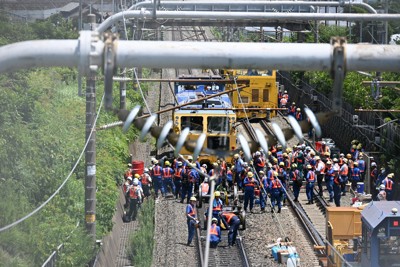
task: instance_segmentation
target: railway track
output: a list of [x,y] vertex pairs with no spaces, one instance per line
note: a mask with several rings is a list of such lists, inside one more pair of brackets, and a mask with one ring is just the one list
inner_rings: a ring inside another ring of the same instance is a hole
[[[228,247],[228,239],[227,237],[228,231],[222,230],[221,228],[222,239],[217,248],[210,248],[208,258],[208,266],[213,267],[223,267],[227,266],[236,267],[249,267],[250,265],[243,240],[241,235],[242,231],[239,230],[235,245],[231,247]],[[204,260],[206,241],[206,237],[207,231],[197,228],[196,234],[197,238],[196,244],[199,260],[200,258],[199,265],[201,267],[205,266]],[[206,209],[205,207],[198,209],[199,216],[203,215]],[[201,222],[200,225],[204,225]]]
[[[291,207],[302,225],[302,227],[306,232],[309,239],[314,246],[316,254],[322,263],[323,262],[326,254],[325,249],[325,244],[324,240],[326,235],[326,222],[325,215],[326,209],[329,205],[324,197],[319,197],[317,188],[314,188],[314,198],[315,204],[311,205],[304,205],[308,201],[305,192],[305,187],[303,186],[300,193],[298,202],[294,202],[294,197],[291,190],[287,190],[287,197]],[[273,134],[271,123],[261,119],[258,123],[254,123],[244,122],[243,125],[248,135],[255,139],[254,129],[262,129],[265,134],[269,135]],[[278,124],[281,128],[290,127],[290,125],[286,118],[279,112],[277,117],[273,118],[272,121]],[[316,205],[319,209],[314,209]]]

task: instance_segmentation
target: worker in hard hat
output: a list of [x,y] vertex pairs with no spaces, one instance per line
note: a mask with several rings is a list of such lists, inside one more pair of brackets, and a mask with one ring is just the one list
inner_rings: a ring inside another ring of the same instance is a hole
[[220,226],[216,225],[218,224],[218,219],[216,218],[212,218],[212,223],[210,229],[210,248],[216,248],[221,240],[221,233]]
[[162,178],[163,186],[164,190],[163,195],[165,197],[168,190],[170,188],[172,194],[175,194],[175,186],[173,182],[172,178],[174,174],[174,170],[171,167],[171,165],[169,161],[165,161],[164,163],[164,167],[162,171]]
[[303,180],[302,173],[297,169],[297,165],[298,164],[294,163],[291,165],[291,169],[289,172],[289,178],[292,182],[293,192],[295,198],[294,199],[295,202],[298,202],[298,199]]
[[363,153],[360,153],[358,159],[357,158],[358,166],[358,167],[360,171],[360,181],[363,182],[364,182],[365,176],[366,167],[366,163],[363,156]]
[[256,172],[258,173],[265,170],[266,162],[265,158],[263,156],[260,151],[256,151],[253,158],[254,166]]
[[225,225],[229,225],[228,240],[228,247],[235,245],[238,231],[240,224],[240,218],[235,213],[231,212],[222,212],[221,216],[220,216]]
[[[334,200],[334,182],[336,173],[333,167],[332,160],[331,162],[330,160],[326,162],[325,175],[325,180],[326,186],[328,190],[329,196],[329,202],[331,202],[331,204]],[[339,204],[340,202],[340,197],[339,199]]]
[[145,198],[149,197],[151,194],[150,192],[152,180],[150,174],[149,174],[150,172],[148,168],[146,168],[145,167],[144,172],[140,177],[140,180],[139,180],[141,184],[143,192]]
[[278,173],[276,172],[275,171],[273,176],[274,178],[271,182],[269,186],[269,190],[271,194],[271,212],[274,213],[275,211],[274,209],[275,205],[278,205],[278,213],[282,212],[281,211],[281,199],[283,192],[283,190],[281,182],[278,178]]
[[393,200],[393,185],[394,185],[393,181],[394,177],[394,173],[389,173],[385,179],[383,180],[382,184],[385,185],[386,199],[389,201]]
[[241,174],[244,169],[244,162],[242,158],[241,158],[239,154],[235,154],[234,157],[234,165],[233,170],[234,174],[234,178],[233,182],[237,184],[238,188],[241,189],[242,187],[242,185]]
[[358,163],[356,160],[353,164],[354,167],[351,174],[352,182],[352,187],[353,191],[356,191],[358,181],[359,183],[360,181],[360,169],[358,167]]
[[190,201],[186,208],[186,213],[188,229],[188,235],[187,246],[190,246],[194,236],[196,225],[198,225],[199,221],[198,222],[197,211],[195,205],[197,200],[195,197],[191,197],[190,200]]
[[173,179],[175,187],[175,198],[178,199],[182,194],[182,186],[183,176],[185,175],[185,171],[183,165],[184,164],[180,161],[177,161],[176,163],[176,167],[174,171],[174,177]]
[[294,118],[296,111],[296,103],[294,102],[293,101],[291,105],[288,109],[288,114],[289,116],[293,116]]
[[154,187],[155,194],[155,198],[158,198],[158,191],[161,191],[162,194],[164,194],[164,190],[162,180],[162,168],[159,164],[158,160],[154,159],[153,162],[154,166],[152,168],[151,175]]
[[244,184],[245,193],[244,198],[244,208],[245,212],[249,211],[247,209],[249,205],[250,207],[250,212],[253,212],[254,200],[255,191],[255,187],[258,186],[258,183],[255,178],[253,172],[248,172],[243,182]]
[[296,108],[296,110],[295,117],[297,121],[302,121],[303,117],[302,118],[301,108]]
[[214,194],[214,199],[212,205],[212,216],[218,219],[218,225],[219,223],[219,213],[222,212],[223,208],[223,202],[221,198],[220,199],[221,195],[220,191],[215,191]]
[[306,192],[308,201],[309,202],[305,204],[311,204],[315,203],[313,201],[314,193],[313,195],[314,186],[316,179],[315,173],[312,166],[309,164],[308,163],[307,168],[306,182],[307,180],[306,188]]
[[130,203],[130,207],[127,220],[129,221],[133,220],[134,221],[136,220],[137,212],[140,202],[141,204],[142,197],[143,197],[141,188],[139,186],[139,182],[137,178],[133,179],[132,185],[129,190]]
[[133,180],[131,176],[129,176],[124,183],[123,188],[123,192],[125,197],[125,201],[124,208],[128,208],[129,206],[130,199],[129,196],[129,190],[132,185],[132,180]]

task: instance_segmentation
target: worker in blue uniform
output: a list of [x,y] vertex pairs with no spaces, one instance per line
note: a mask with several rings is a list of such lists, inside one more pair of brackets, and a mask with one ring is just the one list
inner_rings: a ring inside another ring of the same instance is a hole
[[152,180],[154,184],[155,196],[155,198],[158,198],[158,191],[160,190],[163,196],[164,194],[164,190],[162,182],[162,168],[159,164],[158,160],[153,159],[154,166],[151,172],[152,176]]
[[260,188],[260,205],[261,211],[264,211],[267,200],[268,188],[268,179],[263,170],[259,172]]
[[386,199],[389,201],[393,200],[393,183],[394,185],[392,178],[393,180],[394,174],[395,173],[389,173],[386,178],[383,180],[382,184],[385,185]]
[[[341,186],[342,182],[340,174],[335,172],[334,176],[333,185],[334,200],[336,207],[340,207],[341,191]],[[332,168],[333,170],[333,167]]]
[[240,219],[235,213],[229,212],[223,212],[222,211],[221,218],[225,225],[229,225],[228,240],[228,247],[235,245],[236,240],[238,231],[240,224]]
[[163,186],[164,190],[163,195],[165,197],[168,190],[168,187],[169,185],[172,191],[172,194],[175,194],[175,186],[172,179],[174,172],[174,170],[170,167],[171,165],[169,161],[165,161],[164,163],[164,167],[162,171],[162,178]]
[[190,246],[194,236],[196,225],[198,225],[199,221],[198,222],[197,212],[195,206],[195,204],[197,200],[195,197],[191,197],[190,199],[190,203],[187,205],[186,209],[186,213],[188,229],[188,235],[187,246]]
[[313,170],[311,164],[307,165],[307,169],[308,171],[306,177],[307,184],[306,185],[306,191],[308,202],[307,204],[312,204],[314,203],[313,200],[314,195],[313,194],[314,185],[316,180],[315,174]]
[[353,164],[354,168],[353,168],[351,176],[352,178],[352,188],[355,192],[356,190],[358,181],[359,183],[360,181],[360,169],[358,167],[358,162],[354,162]]
[[270,183],[270,187],[269,187],[271,194],[271,212],[273,213],[275,212],[274,208],[277,203],[278,206],[278,213],[282,212],[281,211],[281,199],[283,192],[282,184],[281,183],[277,176],[278,176],[278,173],[276,171],[274,174],[274,180]]
[[221,196],[220,191],[216,191],[214,194],[214,199],[212,205],[212,216],[218,220],[218,225],[219,223],[219,215],[221,211],[222,213],[223,207],[223,202],[220,197]]
[[220,226],[217,225],[218,221],[218,219],[216,218],[212,218],[212,222],[210,230],[210,247],[212,248],[216,248],[221,241],[221,233]]
[[252,172],[248,172],[247,175],[243,181],[245,190],[244,203],[244,208],[246,212],[250,201],[250,212],[252,212],[253,206],[254,204],[255,186],[258,184],[254,178],[254,174]]
[[300,172],[297,168],[297,164],[295,163],[294,162],[291,166],[291,169],[289,173],[289,176],[292,181],[293,193],[295,198],[294,199],[295,202],[298,202],[299,192],[300,194],[300,187],[301,189],[303,179],[302,178],[300,174]]
[[329,202],[333,202],[334,200],[334,192],[333,187],[334,185],[335,171],[332,165],[332,163],[331,161],[327,161],[326,165],[325,176],[325,180],[326,184],[329,194]]

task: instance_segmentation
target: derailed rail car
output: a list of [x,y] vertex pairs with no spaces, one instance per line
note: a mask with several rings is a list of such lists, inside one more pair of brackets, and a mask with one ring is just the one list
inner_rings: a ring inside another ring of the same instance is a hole
[[[236,149],[236,131],[234,127],[236,120],[236,114],[232,110],[232,104],[228,94],[222,94],[222,95],[210,98],[206,100],[182,107],[174,110],[173,119],[174,127],[174,131],[178,134],[187,127],[191,130],[187,138],[188,140],[197,140],[202,133],[206,133],[206,139],[203,148],[223,150],[232,150]],[[225,91],[225,84],[220,76],[190,77],[180,77],[181,81],[175,82],[174,87],[177,104],[180,105]],[[207,150],[203,150],[199,156],[200,163],[210,165],[218,160],[218,155],[207,153]],[[183,147],[180,153],[185,156],[193,154]],[[225,158],[226,162],[230,162],[232,158]]]
[[[249,85],[240,91],[240,96],[237,91],[233,92],[231,99],[233,107],[236,109],[237,119],[255,118],[262,119],[275,117],[277,113],[275,109],[279,107],[278,96],[279,85],[276,81],[276,70],[254,70],[250,69],[246,70],[242,69],[236,70],[229,69],[227,70],[222,70],[221,74],[228,78],[235,78],[239,80],[249,80]],[[236,84],[228,84],[226,87],[227,90],[235,88]],[[247,108],[246,112],[244,112],[243,107]]]

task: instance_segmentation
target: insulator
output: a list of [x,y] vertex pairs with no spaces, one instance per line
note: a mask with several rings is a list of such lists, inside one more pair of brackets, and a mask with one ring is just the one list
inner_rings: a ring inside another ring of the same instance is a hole
[[293,129],[296,136],[300,142],[301,144],[303,141],[303,134],[300,125],[297,120],[296,120],[294,116],[288,116],[289,122]]
[[143,142],[145,137],[148,133],[151,127],[157,118],[158,116],[154,114],[155,115],[150,116],[146,121],[146,122],[141,130],[141,133],[139,139],[142,143]]
[[318,138],[321,137],[322,133],[322,131],[317,119],[314,113],[310,109],[306,107],[305,110],[306,113],[308,118],[309,118],[310,122],[313,126],[315,130],[316,135]]
[[[269,150],[268,144],[273,145],[278,141],[283,147],[286,147],[286,141],[295,135],[301,141],[303,137],[303,132],[307,132],[311,124],[315,128],[317,136],[321,136],[321,128],[318,120],[322,123],[326,123],[334,114],[333,112],[325,113],[320,113],[316,115],[309,109],[305,107],[305,111],[309,119],[310,123],[306,121],[297,122],[293,117],[289,116],[289,121],[292,128],[281,129],[276,123],[271,123],[276,139],[271,136],[265,136],[259,129],[255,129],[257,140],[246,140],[244,136],[240,134],[237,137],[241,147],[233,151],[227,150],[217,150],[204,148],[207,153],[217,155],[223,157],[237,153],[242,149],[248,162],[252,159],[252,153],[257,151],[260,146],[265,151]],[[137,118],[141,108],[140,106],[135,106],[128,114],[128,110],[119,110],[118,115],[120,119],[125,121],[123,124],[123,132],[127,131],[132,123],[135,127],[141,131],[140,140],[143,140],[146,135],[150,132],[153,137],[157,138],[157,149],[160,149],[166,140],[175,148],[174,156],[177,157],[183,145],[189,151],[193,153],[193,157],[197,158],[200,153],[203,149],[203,146],[206,139],[206,134],[202,133],[197,140],[186,140],[190,132],[189,128],[185,128],[179,135],[172,131],[173,122],[171,120],[162,127],[153,125],[158,115],[153,115],[148,118]],[[107,128],[122,124],[120,121],[100,127],[100,129]]]
[[169,132],[170,131],[172,126],[173,126],[173,122],[172,121],[168,121],[164,126],[158,138],[157,143],[157,150],[159,150],[161,148],[165,141]]
[[282,130],[276,123],[272,123],[272,127],[276,137],[277,138],[279,142],[282,146],[284,149],[286,146],[286,140],[284,134]]
[[258,139],[259,143],[261,147],[264,151],[268,151],[269,150],[268,143],[265,137],[259,129],[255,129],[255,132]]

